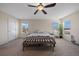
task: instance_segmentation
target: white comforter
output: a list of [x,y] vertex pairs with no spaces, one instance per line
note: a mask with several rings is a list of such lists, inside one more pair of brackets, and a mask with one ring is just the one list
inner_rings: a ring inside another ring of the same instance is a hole
[[29,35],[27,35],[28,37],[33,36],[48,36],[53,37],[55,36],[48,34],[50,33],[33,33]]

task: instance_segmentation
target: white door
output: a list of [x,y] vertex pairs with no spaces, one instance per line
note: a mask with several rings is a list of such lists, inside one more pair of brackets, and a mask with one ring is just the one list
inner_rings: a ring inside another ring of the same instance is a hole
[[0,45],[6,43],[8,41],[7,38],[7,16],[6,16],[2,13],[0,13]]
[[8,39],[11,40],[12,40],[16,38],[16,20],[14,18],[10,18],[9,16],[8,23]]

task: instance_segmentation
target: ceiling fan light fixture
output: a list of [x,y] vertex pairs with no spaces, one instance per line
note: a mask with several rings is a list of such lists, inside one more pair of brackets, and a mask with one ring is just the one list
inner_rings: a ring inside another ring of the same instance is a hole
[[42,9],[43,11],[44,7],[40,5],[41,6],[37,6],[37,10],[41,11]]

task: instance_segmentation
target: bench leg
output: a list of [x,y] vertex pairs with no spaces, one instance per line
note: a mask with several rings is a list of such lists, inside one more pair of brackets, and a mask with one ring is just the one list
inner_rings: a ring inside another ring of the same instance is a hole
[[24,50],[24,45],[23,47],[23,52]]

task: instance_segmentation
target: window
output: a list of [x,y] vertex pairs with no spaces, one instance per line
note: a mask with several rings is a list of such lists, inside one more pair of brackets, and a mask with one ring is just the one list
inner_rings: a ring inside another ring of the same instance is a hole
[[58,29],[58,24],[59,26],[58,22],[53,22],[52,25],[53,29]]
[[28,23],[22,23],[22,27],[26,29],[28,29]]
[[23,23],[21,24],[22,26],[22,32],[26,32],[27,31],[29,26],[28,23]]
[[69,20],[64,20],[64,29],[70,29],[71,27],[71,21]]

